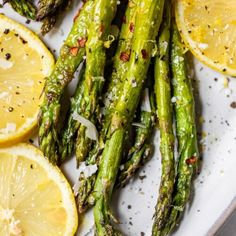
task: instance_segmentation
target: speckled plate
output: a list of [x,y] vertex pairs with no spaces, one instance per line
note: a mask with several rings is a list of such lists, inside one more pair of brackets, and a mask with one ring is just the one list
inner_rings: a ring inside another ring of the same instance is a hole
[[[200,141],[203,151],[201,172],[197,178],[194,185],[194,191],[191,204],[188,206],[183,219],[179,228],[173,235],[178,236],[196,236],[213,235],[235,207],[236,187],[236,122],[236,79],[221,75],[204,66],[194,59],[195,80],[194,83],[196,100]],[[152,159],[139,173],[136,179],[125,188],[115,192],[113,200],[113,209],[120,221],[120,227],[124,234],[133,236],[146,235],[151,235],[152,219],[155,204],[157,197],[160,172],[159,133],[157,133],[154,139],[156,146],[154,155]],[[72,10],[68,12],[62,22],[59,22],[55,29],[43,39],[55,54],[58,55],[59,48],[69,31],[76,11],[78,7],[74,6]],[[81,221],[78,236],[93,235],[93,221],[92,212],[88,212]],[[70,179],[72,186],[78,178],[78,172],[75,168],[75,161],[73,158],[63,166],[64,173]],[[0,12],[24,24],[26,20],[13,12],[8,6],[0,9]],[[39,32],[39,24],[32,22],[26,25],[36,32]],[[73,81],[69,88],[69,92],[73,90]]]

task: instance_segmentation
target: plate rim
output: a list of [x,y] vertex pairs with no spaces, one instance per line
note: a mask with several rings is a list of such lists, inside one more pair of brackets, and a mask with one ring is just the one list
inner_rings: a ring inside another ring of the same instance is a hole
[[214,236],[226,222],[236,209],[236,195],[233,199],[223,212],[218,218],[215,222],[210,228],[208,231],[206,236]]

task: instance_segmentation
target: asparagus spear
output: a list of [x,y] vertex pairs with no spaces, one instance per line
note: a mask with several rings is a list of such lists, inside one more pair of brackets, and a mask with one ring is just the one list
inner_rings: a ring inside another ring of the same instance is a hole
[[115,102],[119,95],[122,90],[122,85],[123,75],[127,69],[127,65],[129,60],[131,48],[131,43],[133,36],[135,25],[135,19],[138,7],[137,8],[138,0],[130,0],[127,7],[123,21],[120,34],[118,45],[115,55],[113,59],[113,67],[112,72],[107,91],[104,97],[105,103],[105,116],[103,120],[104,125],[100,136],[100,140],[89,153],[89,159],[96,159],[99,155],[104,147],[103,143],[106,136],[106,132],[108,128],[110,116],[114,110]]
[[171,88],[169,76],[170,76],[169,59],[170,55],[169,51],[170,37],[171,8],[171,4],[166,0],[165,9],[165,13],[160,31],[158,43],[159,53],[155,60],[155,87],[156,99],[158,110],[158,114],[160,130],[160,136],[161,140],[160,145],[160,149],[162,157],[162,174],[159,192],[159,195],[157,203],[154,217],[154,221],[152,233],[153,236],[161,235],[161,231],[165,224],[168,219],[167,219],[172,200],[172,194],[174,186],[175,174],[174,146],[173,119],[171,96]]
[[67,118],[66,125],[63,130],[61,139],[60,152],[60,160],[61,164],[69,155],[71,155],[74,149],[75,143],[74,141],[76,137],[76,131],[77,131],[80,124],[78,120],[75,119],[74,114],[79,112],[78,109],[80,107],[81,99],[83,98],[84,86],[84,81],[85,75],[84,77],[85,69],[85,65],[81,70],[79,76],[79,80],[74,94],[70,102],[70,108],[68,112]]
[[42,35],[44,35],[48,33],[54,26],[56,22],[57,16],[57,14],[53,14],[53,15],[45,17],[42,21],[41,31]]
[[111,77],[109,83],[107,91],[105,95],[105,97],[106,113],[110,114],[111,113],[111,109],[114,107],[114,103],[118,96],[122,91],[122,82],[121,80],[126,70],[126,68],[128,63],[127,62],[129,59],[131,47],[131,43],[133,36],[135,25],[135,19],[138,7],[137,6],[137,0],[131,0],[128,4],[125,16],[123,19],[123,22],[120,34],[119,41],[116,53],[113,59],[113,69]]
[[27,17],[25,18],[33,19],[33,21],[36,17],[36,9],[32,2],[25,0],[9,0],[4,2],[4,3],[9,2],[14,10],[20,14],[21,15]]
[[[85,79],[83,85],[84,86],[83,97],[81,101],[80,106],[78,114],[96,124],[96,111],[98,108],[98,97],[101,96],[102,89],[104,82],[104,69],[106,61],[106,51],[105,44],[108,39],[109,41],[109,36],[112,19],[114,18],[116,11],[117,5],[117,1],[115,0],[110,1],[106,0],[95,0],[93,14],[94,18],[89,28],[88,33],[88,40],[86,44],[86,62]],[[76,152],[77,164],[78,164],[85,159],[88,153],[93,142],[93,140],[86,136],[86,127],[82,124],[80,124],[77,135],[76,148]]]
[[73,77],[75,71],[82,61],[85,54],[85,43],[87,39],[87,29],[90,22],[90,19],[93,7],[93,0],[88,0],[84,5],[79,15],[75,20],[72,28],[64,44],[61,49],[60,55],[57,61],[54,69],[50,76],[47,78],[44,90],[44,100],[40,108],[40,111],[38,119],[39,127],[39,141],[41,149],[51,162],[55,164],[59,161],[58,154],[58,122],[60,114],[61,104],[61,98],[65,88]]
[[[137,171],[148,159],[151,153],[152,147],[150,140],[154,129],[155,123],[155,109],[156,111],[154,97],[151,80],[148,87],[143,92],[142,100],[140,104],[141,109],[140,109],[137,122],[140,126],[136,126],[136,132],[135,141],[133,147],[129,150],[126,162],[122,166],[121,164],[120,170],[118,175],[117,184],[118,187],[123,186],[130,180]],[[145,107],[145,105],[149,106],[151,107]],[[152,78],[147,78],[150,79]]]
[[168,222],[163,230],[161,235],[167,235],[177,224],[182,214],[189,199],[192,185],[193,178],[197,170],[199,155],[197,142],[195,118],[194,99],[192,91],[191,80],[187,73],[187,62],[185,56],[185,48],[182,42],[175,22],[173,22],[171,60],[173,78],[173,85],[174,95],[177,100],[175,104],[176,121],[176,125],[178,144],[179,159],[175,186],[173,200],[170,213],[168,217]]
[[54,26],[56,23],[58,17],[62,12],[63,11],[70,7],[71,3],[72,0],[71,1],[63,0],[56,8],[54,11],[49,13],[41,19],[39,18],[42,22],[41,31],[42,35],[44,35],[48,33]]
[[56,12],[63,4],[64,1],[65,3],[65,0],[40,0],[39,3],[38,11],[37,16],[37,20],[41,20],[48,16],[52,15],[52,13]]
[[[109,204],[112,194],[113,188],[119,167],[123,149],[126,132],[132,120],[139,101],[139,99],[147,71],[154,46],[153,40],[155,40],[162,17],[162,15],[164,0],[153,1],[151,0],[139,1],[139,9],[136,18],[136,22],[130,57],[126,73],[122,76],[126,77],[123,84],[123,91],[118,98],[114,113],[113,113],[111,118],[104,149],[102,155],[97,178],[96,180],[93,194],[95,199],[94,215],[96,228],[96,232],[98,236],[122,235],[112,226],[111,219],[115,219],[110,212]],[[132,82],[135,78],[136,84],[135,88],[132,84]]]
[[[84,212],[90,207],[94,205],[95,201],[95,200],[92,194],[94,190],[94,186],[96,179],[97,175],[96,174],[92,174],[92,175],[86,178],[84,175],[84,173],[82,171],[79,178],[80,184],[78,192],[78,194],[76,197],[76,201],[79,214]],[[92,166],[95,163],[91,163]],[[87,164],[88,166],[88,163]]]

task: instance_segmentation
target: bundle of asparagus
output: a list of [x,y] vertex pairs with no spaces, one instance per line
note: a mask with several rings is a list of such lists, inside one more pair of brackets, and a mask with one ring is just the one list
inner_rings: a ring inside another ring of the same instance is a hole
[[158,113],[160,132],[160,150],[162,157],[162,173],[160,186],[159,193],[159,197],[154,217],[153,235],[160,235],[162,227],[164,226],[168,216],[169,209],[172,203],[172,196],[174,184],[175,176],[174,144],[175,141],[173,131],[173,117],[171,97],[170,71],[169,64],[170,37],[171,17],[171,5],[166,2],[165,7],[165,12],[158,39],[158,49],[159,53],[155,59],[155,88],[156,100],[158,108]]
[[[156,94],[160,126],[161,138],[162,170],[162,175],[158,201],[156,207],[152,235],[162,235],[160,236],[168,235],[176,226],[182,215],[190,196],[192,181],[197,169],[199,156],[197,142],[195,119],[194,99],[192,91],[191,78],[188,74],[188,66],[185,53],[186,49],[179,34],[174,17],[171,21],[171,4],[166,4],[166,16],[163,21],[162,29],[159,36],[159,57],[156,58],[155,72],[156,88]],[[175,114],[177,139],[178,143],[178,163],[177,172],[175,175],[174,154],[174,139],[172,127],[172,113],[169,72],[169,48],[171,53],[171,67],[173,98]]]
[[50,31],[54,26],[58,17],[59,14],[70,5],[71,1],[63,0],[39,0],[38,5],[38,9],[37,9],[32,0],[4,0],[2,4],[9,3],[15,11],[21,15],[27,18],[34,20],[42,21],[41,31],[42,35],[44,35]]
[[[173,94],[176,99],[175,106],[176,128],[178,143],[178,151],[179,157],[178,162],[177,173],[175,179],[174,189],[172,195],[172,201],[170,206],[169,204],[169,211],[164,224],[159,228],[160,232],[156,231],[156,227],[154,223],[153,235],[168,235],[176,226],[181,217],[190,196],[193,178],[196,173],[198,164],[199,156],[197,140],[195,120],[194,99],[192,91],[191,81],[187,71],[187,64],[185,52],[185,47],[182,42],[175,22],[172,22],[171,57],[171,65],[173,76]],[[163,199],[159,199],[159,203],[160,205]]]
[[93,0],[88,0],[83,6],[82,10],[75,20],[72,28],[64,44],[61,49],[59,58],[58,58],[54,69],[51,75],[47,79],[44,90],[45,97],[44,98],[39,115],[39,140],[40,146],[44,153],[49,159],[54,164],[59,162],[59,146],[60,144],[58,132],[58,123],[60,114],[61,106],[61,99],[65,88],[72,79],[75,72],[78,67],[83,60],[83,58],[85,55],[85,44],[87,40],[87,29],[89,25],[90,21],[90,17],[92,17],[92,12],[94,4]]
[[[198,156],[193,98],[190,78],[188,77],[185,50],[175,24],[175,20],[171,18],[171,3],[167,0],[131,0],[127,3],[123,2],[126,7],[125,14],[122,18],[122,24],[118,38],[113,32],[113,24],[116,20],[116,14],[119,2],[104,0],[88,0],[82,7],[62,48],[53,72],[47,79],[44,91],[45,96],[39,115],[39,141],[42,150],[52,163],[60,164],[76,150],[77,166],[84,165],[95,169],[91,175],[81,172],[76,192],[79,213],[94,205],[94,216],[97,235],[122,235],[112,224],[117,222],[110,209],[110,202],[114,186],[123,186],[147,160],[152,146],[151,138],[156,122],[156,112],[158,117],[161,137],[162,173],[161,181],[153,228],[153,235],[167,235],[176,225],[188,201],[193,177],[197,166]],[[71,100],[71,104],[62,130],[59,124],[61,110],[61,99],[65,89],[73,77],[74,73],[81,63],[83,63],[75,93]],[[175,115],[178,146],[178,167],[175,174],[174,142],[173,121]],[[134,138],[131,147],[127,147],[126,142],[131,140],[130,135],[133,126],[135,126]],[[111,73],[104,73],[109,66]],[[108,55],[114,54],[112,62]],[[154,66],[150,63],[153,57]],[[174,105],[172,95],[175,99]],[[148,70],[155,73],[148,73]]]

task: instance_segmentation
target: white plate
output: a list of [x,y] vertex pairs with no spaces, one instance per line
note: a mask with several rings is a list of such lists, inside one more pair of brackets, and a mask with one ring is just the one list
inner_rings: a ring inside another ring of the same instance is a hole
[[[236,109],[231,108],[230,104],[236,100],[236,79],[229,78],[229,87],[224,89],[224,84],[226,76],[218,74],[195,60],[194,66],[196,77],[196,82],[199,93],[196,100],[198,117],[202,116],[206,122],[201,124],[199,131],[208,135],[201,141],[205,146],[201,174],[196,178],[193,200],[190,207],[188,206],[183,219],[179,228],[173,235],[178,236],[196,236],[213,235],[232,210],[235,205],[233,201],[236,195],[236,183],[235,185],[236,173],[235,169],[236,163]],[[142,231],[146,235],[151,235],[152,218],[157,197],[159,180],[160,180],[160,155],[158,145],[159,141],[158,132],[154,140],[156,145],[154,156],[138,174],[136,179],[124,189],[118,191],[114,194],[113,203],[113,209],[121,222],[120,227],[125,235],[140,236]],[[56,29],[45,37],[44,40],[54,53],[58,56],[59,49],[72,26],[73,18],[78,9],[75,3],[73,9],[67,13],[62,22],[59,22]],[[94,235],[89,231],[93,224],[92,211],[89,211],[84,217],[79,230],[78,235]],[[70,179],[72,186],[78,178],[78,172],[75,168],[75,161],[71,160],[63,166],[64,173]],[[16,14],[6,5],[0,12],[20,22],[25,24],[26,19]],[[39,33],[39,24],[32,22],[26,26]],[[141,175],[147,177],[142,180],[137,177]],[[73,82],[70,88],[73,89]]]

